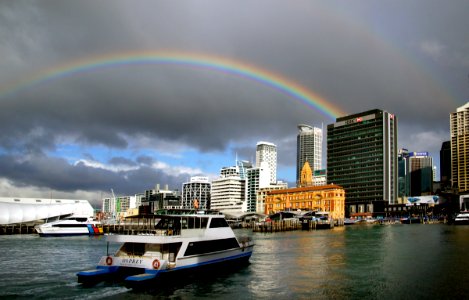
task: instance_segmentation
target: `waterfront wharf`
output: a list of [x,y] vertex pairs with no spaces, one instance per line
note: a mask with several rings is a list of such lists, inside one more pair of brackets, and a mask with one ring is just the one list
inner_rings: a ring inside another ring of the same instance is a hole
[[297,230],[304,230],[327,229],[331,229],[335,226],[343,226],[344,224],[343,220],[330,220],[326,221],[310,220],[301,221],[296,219],[292,219],[288,220],[266,221],[252,223],[253,232],[277,232]]
[[36,233],[36,230],[34,229],[34,225],[22,224],[10,224],[6,225],[0,225],[0,235],[24,234],[32,234]]
[[[290,219],[288,220],[277,220],[258,222],[243,222],[231,227],[238,228],[250,228],[255,232],[274,232],[300,230],[331,229],[335,226],[343,226],[343,220],[335,220],[326,222],[309,220],[301,222],[299,219]],[[144,218],[140,219],[134,218],[130,220],[126,220],[118,223],[112,224],[107,223],[100,225],[104,234],[124,234],[128,235],[141,234],[150,234],[154,233],[156,224],[159,220],[155,217],[153,218]],[[36,234],[34,227],[37,224],[10,224],[8,225],[0,225],[0,235],[23,234]]]

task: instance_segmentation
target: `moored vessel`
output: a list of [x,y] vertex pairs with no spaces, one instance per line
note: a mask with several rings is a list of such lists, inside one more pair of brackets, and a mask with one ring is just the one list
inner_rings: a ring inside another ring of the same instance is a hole
[[98,235],[103,234],[103,230],[99,221],[95,221],[92,217],[84,216],[80,216],[72,215],[72,216],[62,219],[34,226],[36,231],[40,236],[63,236],[86,235]]
[[469,225],[469,211],[463,211],[459,213],[458,213],[455,218],[453,222],[453,224],[458,225]]
[[173,210],[159,211],[157,217],[160,219],[153,229],[145,232],[136,231],[129,235],[111,235],[107,236],[108,243],[121,243],[119,249],[113,254],[108,253],[100,259],[96,269],[77,273],[79,284],[92,285],[102,281],[123,281],[125,286],[132,288],[144,287],[150,282],[158,279],[185,272],[192,272],[209,267],[217,267],[222,268],[229,265],[239,265],[243,262],[247,263],[252,255],[254,244],[250,238],[237,238],[225,219],[224,215],[215,211]]

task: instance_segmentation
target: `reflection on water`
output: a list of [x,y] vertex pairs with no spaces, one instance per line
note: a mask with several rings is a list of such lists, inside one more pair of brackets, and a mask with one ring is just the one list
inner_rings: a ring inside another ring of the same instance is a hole
[[179,298],[184,299],[200,298],[223,299],[437,299],[445,298],[458,299],[468,298],[469,263],[466,258],[469,247],[469,226],[433,225],[414,224],[410,225],[380,225],[336,227],[332,230],[300,231],[277,233],[253,233],[247,230],[237,230],[238,235],[251,235],[256,244],[250,265],[234,270],[220,270],[225,272],[208,272],[185,278],[178,278],[176,282],[157,283],[153,289],[143,292],[132,291],[116,284],[105,283],[92,288],[84,288],[76,283],[76,272],[93,268],[99,259],[106,251],[105,239],[89,237],[61,238],[40,238],[35,235],[0,236],[0,297],[52,299],[100,299],[104,298],[121,299]]

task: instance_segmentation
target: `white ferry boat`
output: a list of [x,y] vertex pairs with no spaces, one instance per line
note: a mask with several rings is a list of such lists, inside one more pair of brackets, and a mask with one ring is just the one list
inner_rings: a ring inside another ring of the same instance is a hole
[[467,211],[462,211],[455,217],[454,222],[454,224],[457,225],[469,225],[469,212]]
[[229,265],[239,265],[243,262],[247,263],[252,254],[254,245],[250,238],[237,238],[225,219],[223,214],[212,211],[177,210],[158,212],[159,221],[150,232],[128,235],[107,235],[108,242],[123,243],[114,255],[108,254],[100,259],[96,269],[77,273],[79,284],[92,285],[102,281],[123,279],[125,286],[132,288],[138,288],[146,285],[148,281],[166,277],[173,274],[179,274],[183,272],[191,272],[208,267],[216,267],[223,268]]
[[74,215],[63,219],[45,223],[40,225],[36,225],[35,229],[40,236],[61,236],[84,235],[96,235],[103,234],[103,230],[98,221],[94,221],[92,217],[84,216],[78,216]]

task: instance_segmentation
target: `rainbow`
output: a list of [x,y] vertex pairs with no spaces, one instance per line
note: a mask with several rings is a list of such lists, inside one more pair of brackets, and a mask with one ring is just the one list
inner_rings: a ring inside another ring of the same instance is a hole
[[225,73],[260,83],[297,100],[329,117],[333,119],[346,114],[343,110],[318,94],[308,89],[293,81],[273,72],[263,69],[252,64],[248,64],[241,61],[210,55],[169,51],[171,52],[138,52],[111,54],[101,56],[89,57],[42,71],[38,73],[11,84],[4,88],[0,88],[0,99],[32,87],[65,77],[69,77],[81,73],[91,72],[94,70],[104,68],[109,68],[132,65],[157,64],[181,65]]

